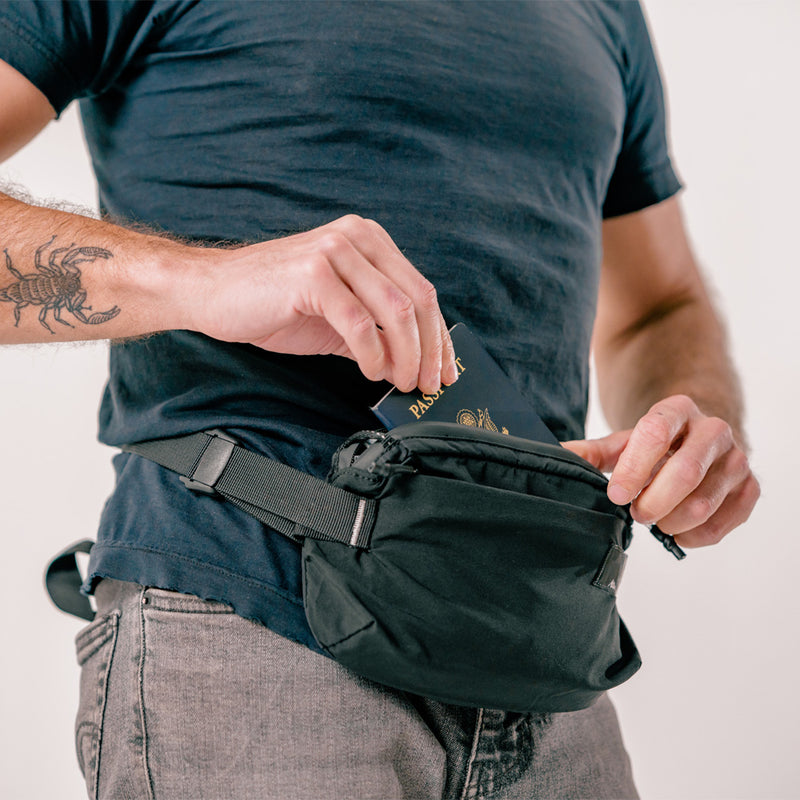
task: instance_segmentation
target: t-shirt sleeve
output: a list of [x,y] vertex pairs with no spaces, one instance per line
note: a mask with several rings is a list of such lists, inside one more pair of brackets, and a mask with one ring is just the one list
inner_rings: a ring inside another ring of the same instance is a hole
[[603,216],[607,218],[630,213],[662,201],[678,192],[682,186],[671,163],[667,138],[665,102],[659,71],[644,17],[639,3],[625,2],[620,4],[625,25],[625,35],[623,43],[623,71],[625,84],[627,108],[621,147],[608,187],[603,207]]
[[59,115],[73,99],[100,94],[110,86],[147,36],[155,17],[152,3],[118,0],[114,2],[93,2],[89,0],[45,0],[38,2],[8,0],[0,4],[0,57],[22,74],[43,92]]

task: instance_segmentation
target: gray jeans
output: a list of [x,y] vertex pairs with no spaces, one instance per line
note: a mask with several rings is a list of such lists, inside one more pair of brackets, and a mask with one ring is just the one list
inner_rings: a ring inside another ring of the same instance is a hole
[[124,800],[257,800],[261,798],[335,800],[459,798],[548,799],[637,797],[613,708],[605,696],[589,710],[566,714],[521,714],[450,706],[386,688],[358,677],[332,661],[234,614],[227,606],[186,595],[114,581],[103,581],[97,589],[98,617],[75,640],[81,669],[80,704],[76,725],[77,754],[90,797]]

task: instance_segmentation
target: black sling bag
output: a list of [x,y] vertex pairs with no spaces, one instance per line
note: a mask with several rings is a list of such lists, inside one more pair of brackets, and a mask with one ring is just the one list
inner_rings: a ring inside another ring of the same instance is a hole
[[641,665],[639,654],[616,608],[616,595],[632,533],[630,512],[607,499],[605,475],[565,448],[451,423],[420,422],[383,432],[362,432],[351,437],[337,450],[327,482],[243,448],[221,431],[212,431],[130,445],[123,448],[179,473],[189,489],[218,494],[274,529],[302,543],[303,592],[306,615],[315,638],[328,654],[357,673],[387,685],[450,703],[518,711],[569,711],[587,707],[603,692],[627,680]]

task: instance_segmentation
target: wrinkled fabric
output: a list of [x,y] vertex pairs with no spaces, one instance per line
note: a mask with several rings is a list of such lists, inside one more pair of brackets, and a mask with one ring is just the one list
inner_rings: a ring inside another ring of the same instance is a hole
[[102,581],[97,589],[98,617],[78,635],[77,646],[82,665],[81,696],[76,728],[76,740],[91,800],[140,800],[150,797],[178,800],[227,800],[232,797],[265,800],[528,800],[535,798],[618,800],[637,797],[612,706],[605,696],[588,710],[566,714],[517,714],[452,706],[394,691],[358,677],[336,663],[233,613],[231,607],[185,595],[114,581]]
[[[0,56],[31,79],[59,110],[78,97],[103,211],[113,220],[140,223],[200,242],[251,242],[317,226],[349,212],[376,219],[435,287],[447,323],[466,322],[559,439],[581,438],[587,405],[590,338],[595,310],[603,218],[637,210],[674,194],[679,186],[667,153],[661,81],[638,3],[238,2],[169,1],[73,2],[7,2],[0,5]],[[255,449],[321,477],[338,442],[354,431],[376,426],[368,408],[388,387],[365,380],[353,363],[338,357],[292,357],[178,331],[111,346],[110,376],[100,411],[100,438],[111,445],[224,427]],[[104,575],[225,600],[243,614],[314,647],[302,610],[300,560],[296,547],[236,510],[187,492],[175,477],[136,457],[116,459],[117,484],[102,517],[87,588]]]

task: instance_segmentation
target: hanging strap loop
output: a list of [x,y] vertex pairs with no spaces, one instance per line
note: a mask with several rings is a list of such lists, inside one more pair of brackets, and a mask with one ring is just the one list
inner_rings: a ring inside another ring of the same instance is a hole
[[45,583],[46,589],[52,601],[60,610],[88,621],[94,620],[95,613],[88,598],[81,593],[82,578],[78,569],[76,558],[76,553],[89,553],[94,543],[90,540],[82,540],[71,545],[54,557],[48,566],[45,575]]

